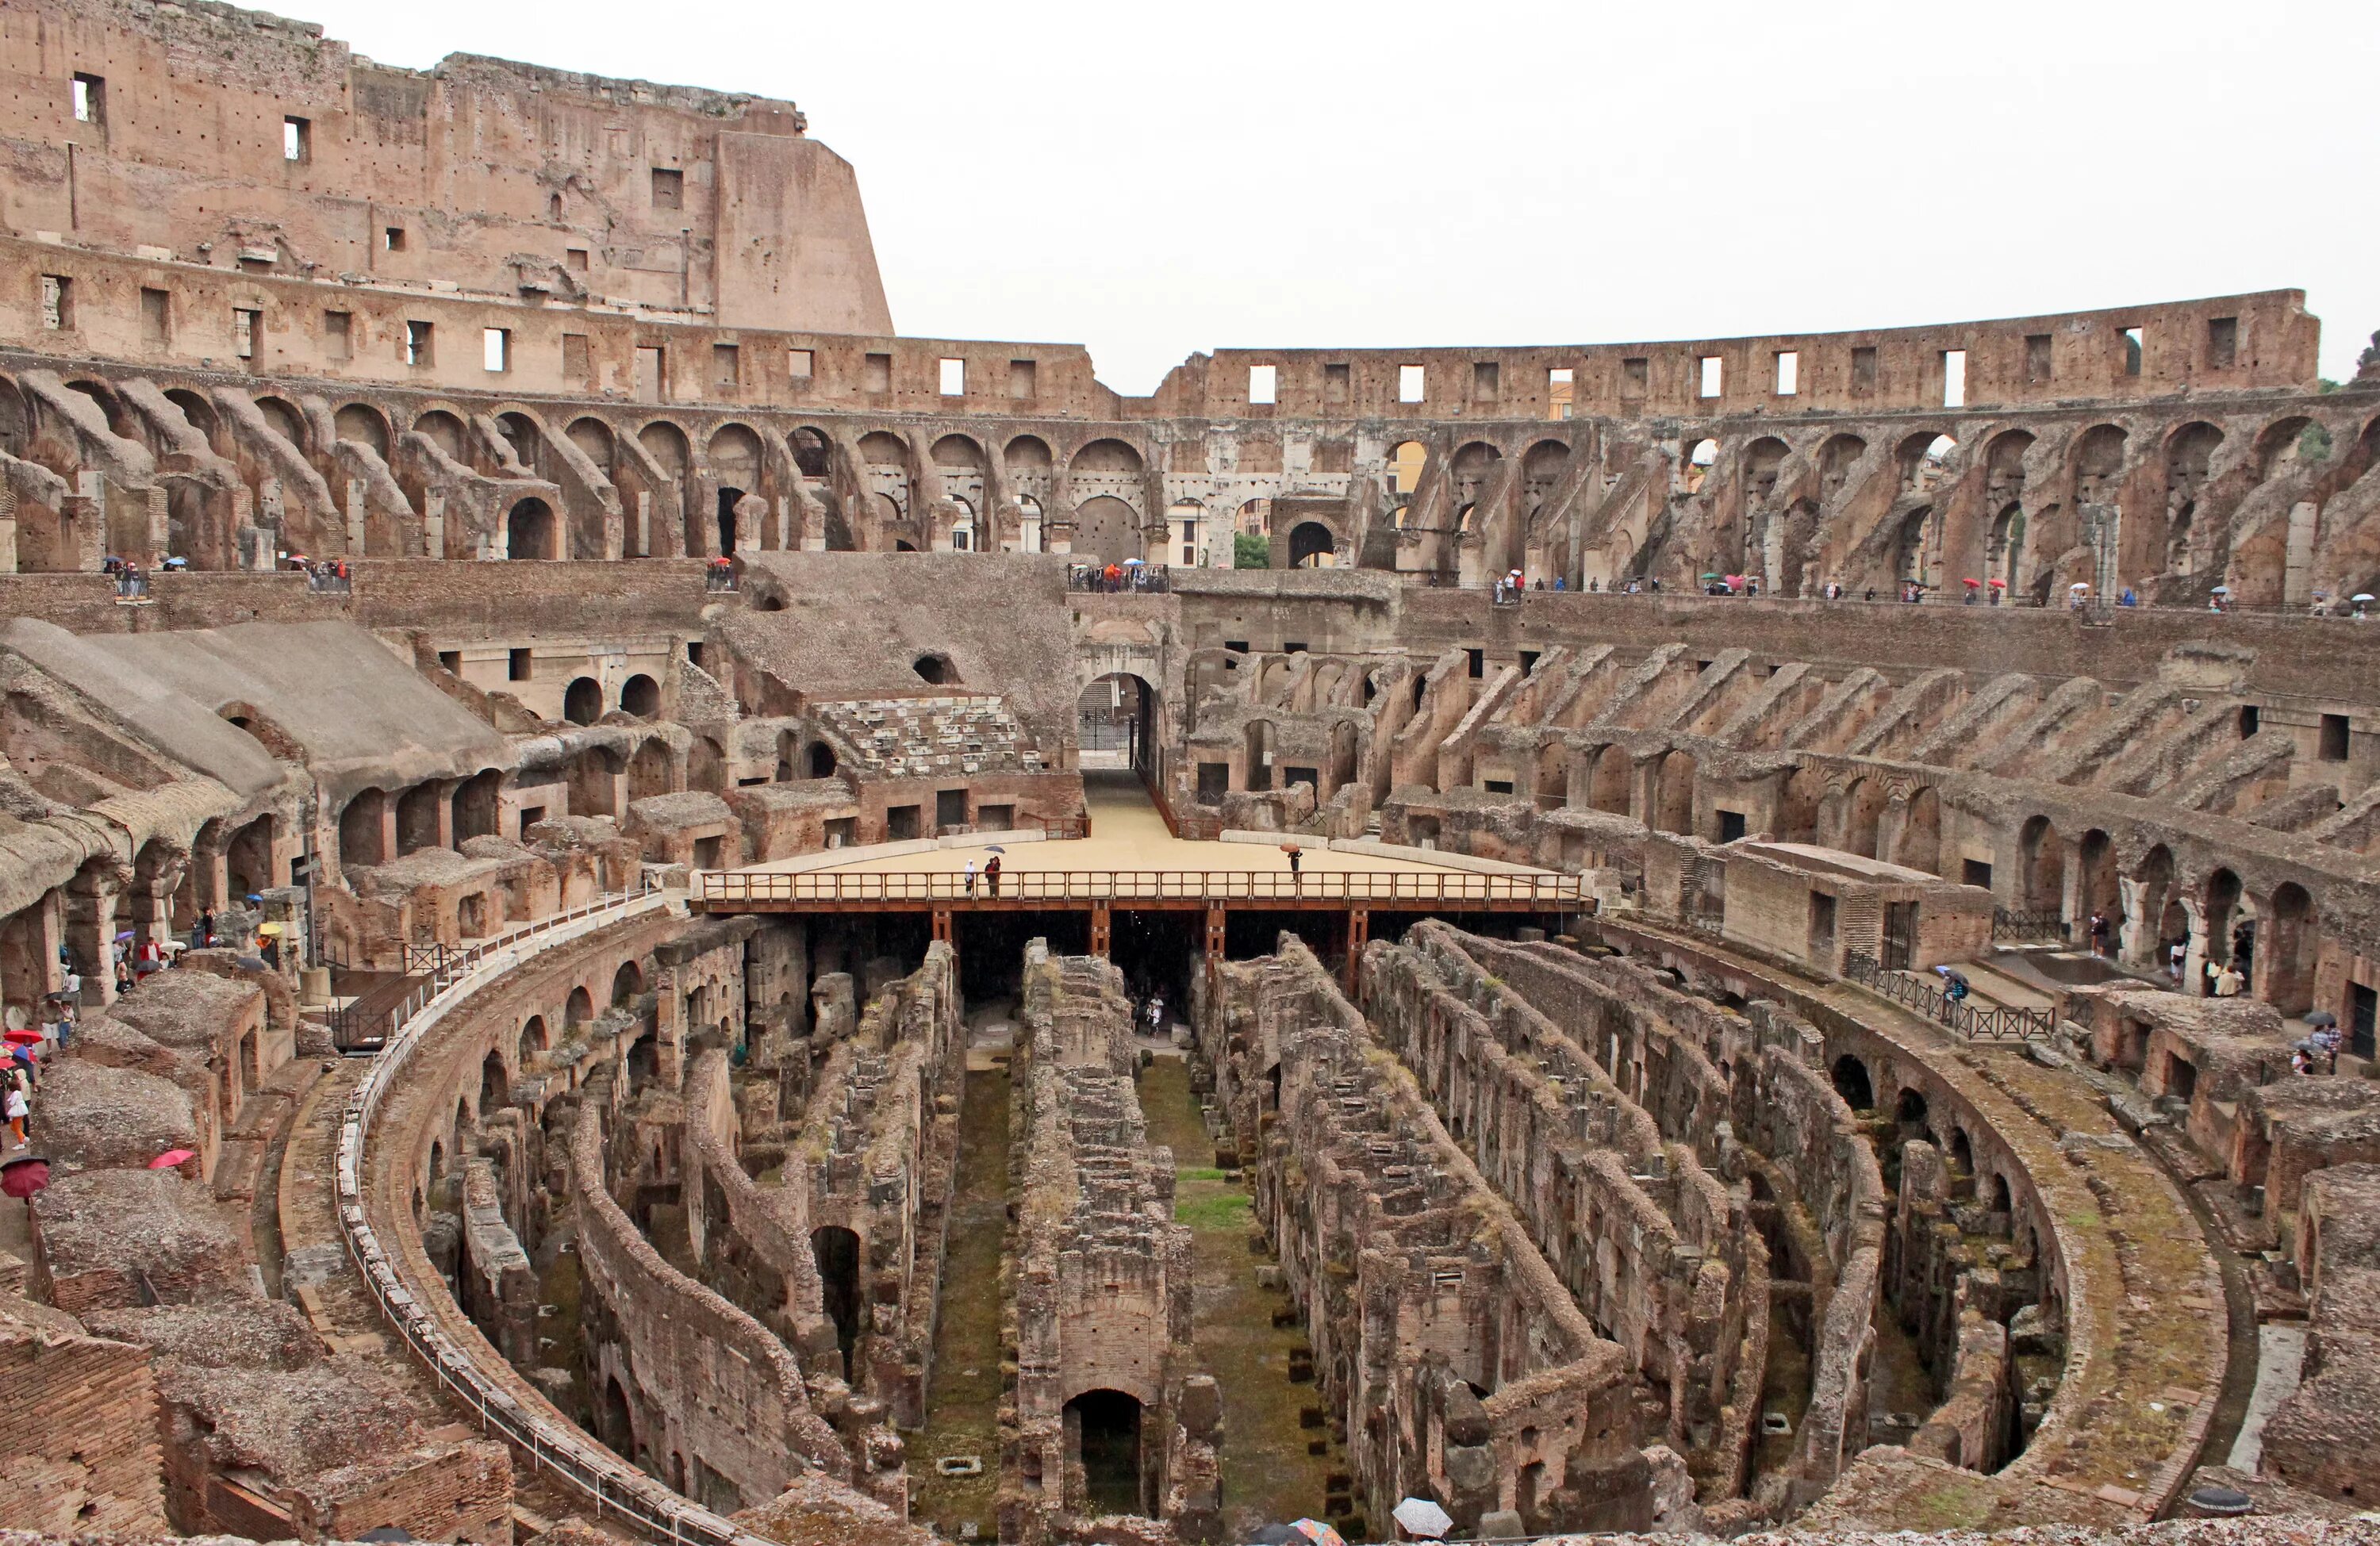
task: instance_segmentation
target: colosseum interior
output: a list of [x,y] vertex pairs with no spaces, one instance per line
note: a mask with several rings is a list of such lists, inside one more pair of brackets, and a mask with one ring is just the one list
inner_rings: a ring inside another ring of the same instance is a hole
[[0,32],[0,998],[34,1088],[0,1216],[0,1528],[33,1538],[1071,1546],[1397,1540],[1408,1499],[1436,1506],[1452,1540],[2019,1531],[2033,1541],[2367,1541],[2380,1467],[2380,377],[2317,380],[2318,322],[2293,290],[1935,327],[1627,344],[1194,354],[1144,398],[1102,386],[1083,346],[895,335],[853,174],[788,103],[454,56],[429,72],[379,66],[307,24],[201,0],[6,0]]

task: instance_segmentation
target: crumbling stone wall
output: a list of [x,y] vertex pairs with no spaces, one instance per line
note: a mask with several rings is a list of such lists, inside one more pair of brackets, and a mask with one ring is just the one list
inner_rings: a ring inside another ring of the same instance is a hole
[[1685,1460],[1658,1439],[1669,1424],[1666,1402],[1642,1383],[1628,1350],[1598,1335],[1555,1269],[1433,1111],[1425,1089],[1374,1036],[1309,951],[1286,934],[1276,957],[1223,965],[1197,995],[1198,1045],[1216,1069],[1218,1093],[1257,1174],[1257,1208],[1312,1338],[1318,1380],[1343,1414],[1354,1469],[1367,1509],[1382,1517],[1403,1494],[1439,1497],[1463,1528],[1505,1510],[1536,1531],[1698,1521]]
[[602,1108],[592,1101],[581,1107],[572,1137],[571,1178],[577,1244],[589,1308],[590,1383],[607,1404],[613,1381],[628,1399],[635,1458],[661,1467],[673,1485],[705,1502],[725,1490],[744,1506],[766,1501],[810,1466],[896,1501],[906,1496],[897,1439],[871,1456],[893,1462],[883,1469],[856,1465],[826,1420],[811,1409],[799,1365],[783,1344],[751,1317],[666,1263],[608,1192]]
[[1220,1523],[1215,1448],[1220,1438],[1220,1401],[1191,1355],[1193,1277],[1190,1230],[1172,1222],[1173,1155],[1149,1143],[1135,1089],[1131,1007],[1118,969],[1099,958],[1054,958],[1040,939],[1027,946],[1016,1062],[1013,1066],[1012,1174],[1020,1179],[1011,1306],[1017,1378],[1013,1410],[1003,1412],[1001,1536],[1031,1543],[1077,1538],[1094,1514],[1084,1465],[1080,1397],[1103,1395],[1137,1403],[1139,1506],[1126,1511],[1162,1523],[1134,1529],[1135,1540],[1210,1540]]

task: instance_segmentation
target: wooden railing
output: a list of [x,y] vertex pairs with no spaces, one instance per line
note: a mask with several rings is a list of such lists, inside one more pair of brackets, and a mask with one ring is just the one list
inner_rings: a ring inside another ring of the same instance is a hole
[[2002,1006],[1979,1006],[1967,999],[1951,999],[1930,981],[1904,972],[1882,968],[1873,957],[1853,950],[1845,956],[1843,976],[1969,1039],[2020,1040],[2050,1039],[2055,1030],[2054,1017],[2049,1010]]
[[1040,902],[1061,905],[1120,902],[1336,904],[1356,906],[1460,907],[1465,904],[1536,908],[1550,912],[1586,911],[1582,883],[1577,876],[1548,874],[1486,874],[1452,871],[1344,871],[1019,870],[1002,875],[997,891],[979,875],[971,888],[963,873],[796,872],[704,871],[695,878],[694,898],[701,904],[731,911],[739,904],[898,904]]

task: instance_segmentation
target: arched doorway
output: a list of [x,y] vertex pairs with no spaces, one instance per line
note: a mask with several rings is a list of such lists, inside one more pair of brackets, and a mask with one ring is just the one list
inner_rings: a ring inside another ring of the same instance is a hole
[[1872,1110],[1876,1103],[1871,1077],[1864,1064],[1855,1055],[1844,1054],[1837,1058],[1832,1069],[1832,1082],[1836,1091],[1854,1112]]
[[2313,994],[2312,900],[2305,888],[2292,882],[2281,885],[2273,894],[2266,911],[2266,928],[2258,947],[2266,958],[2262,996],[2286,1017],[2302,1014],[2312,1008]]
[[621,689],[620,707],[624,711],[641,719],[650,719],[659,713],[661,703],[660,691],[657,682],[650,675],[638,673],[629,677]]
[[1062,1411],[1065,1428],[1076,1440],[1076,1453],[1083,1468],[1091,1515],[1144,1515],[1150,1512],[1144,1502],[1141,1449],[1142,1407],[1135,1397],[1111,1389],[1087,1391],[1067,1401]]
[[1127,672],[1111,672],[1098,678],[1083,689],[1077,699],[1077,731],[1082,769],[1135,770],[1146,779],[1153,775],[1157,757],[1157,696],[1154,689],[1140,676]]
[[559,559],[558,524],[552,509],[540,499],[532,497],[518,501],[507,514],[505,556],[508,560],[548,561]]
[[1292,566],[1301,568],[1329,567],[1336,564],[1336,541],[1329,527],[1318,522],[1309,521],[1298,524],[1290,534],[1290,562]]
[[2064,860],[2062,841],[2048,816],[2035,815],[2022,824],[2019,842],[2020,910],[2039,913],[2060,914],[2064,900]]
[[811,1244],[821,1284],[822,1307],[835,1326],[846,1380],[853,1378],[853,1356],[861,1329],[860,1245],[856,1233],[840,1226],[823,1226],[812,1232]]
[[601,686],[592,677],[579,677],[572,681],[565,690],[564,704],[565,718],[573,723],[582,725],[591,724],[602,714],[602,697]]

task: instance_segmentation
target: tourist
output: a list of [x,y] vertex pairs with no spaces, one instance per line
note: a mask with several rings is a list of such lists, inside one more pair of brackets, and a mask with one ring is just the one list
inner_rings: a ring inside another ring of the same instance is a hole
[[6,1092],[5,1108],[8,1131],[12,1147],[23,1147],[28,1144],[27,1123],[30,1113],[30,1102],[23,1089],[12,1081]]
[[2342,1037],[2335,1022],[2329,1022],[2316,1027],[2308,1039],[2315,1050],[2325,1057],[2325,1072],[2336,1074],[2338,1057],[2342,1043]]
[[983,871],[988,895],[996,899],[1000,894],[1000,881],[1002,864],[1001,857],[994,853],[986,861]]
[[2177,991],[2181,984],[2188,948],[2185,941],[2176,940],[2170,946],[2168,951],[2168,976]]
[[2106,956],[2109,927],[2109,923],[2104,912],[2095,911],[2090,916],[2087,927],[2092,955],[2102,957]]
[[1152,1037],[1163,1036],[1165,1020],[1163,996],[1161,993],[1151,996],[1148,1005],[1148,1017]]
[[201,948],[212,948],[215,942],[214,915],[212,906],[201,910],[196,933],[196,941]]
[[976,861],[971,858],[965,863],[964,888],[965,896],[972,898],[976,892],[978,869]]
[[2291,1067],[2293,1073],[2301,1075],[2312,1075],[2314,1071],[2308,1049],[2302,1043],[2291,1048]]
[[1123,574],[1121,565],[1112,562],[1106,566],[1103,573],[1107,592],[1113,593],[1120,591]]
[[2215,984],[2215,995],[2219,997],[2238,996],[2241,992],[2245,982],[2240,973],[2231,964],[2225,964],[2217,974]]

